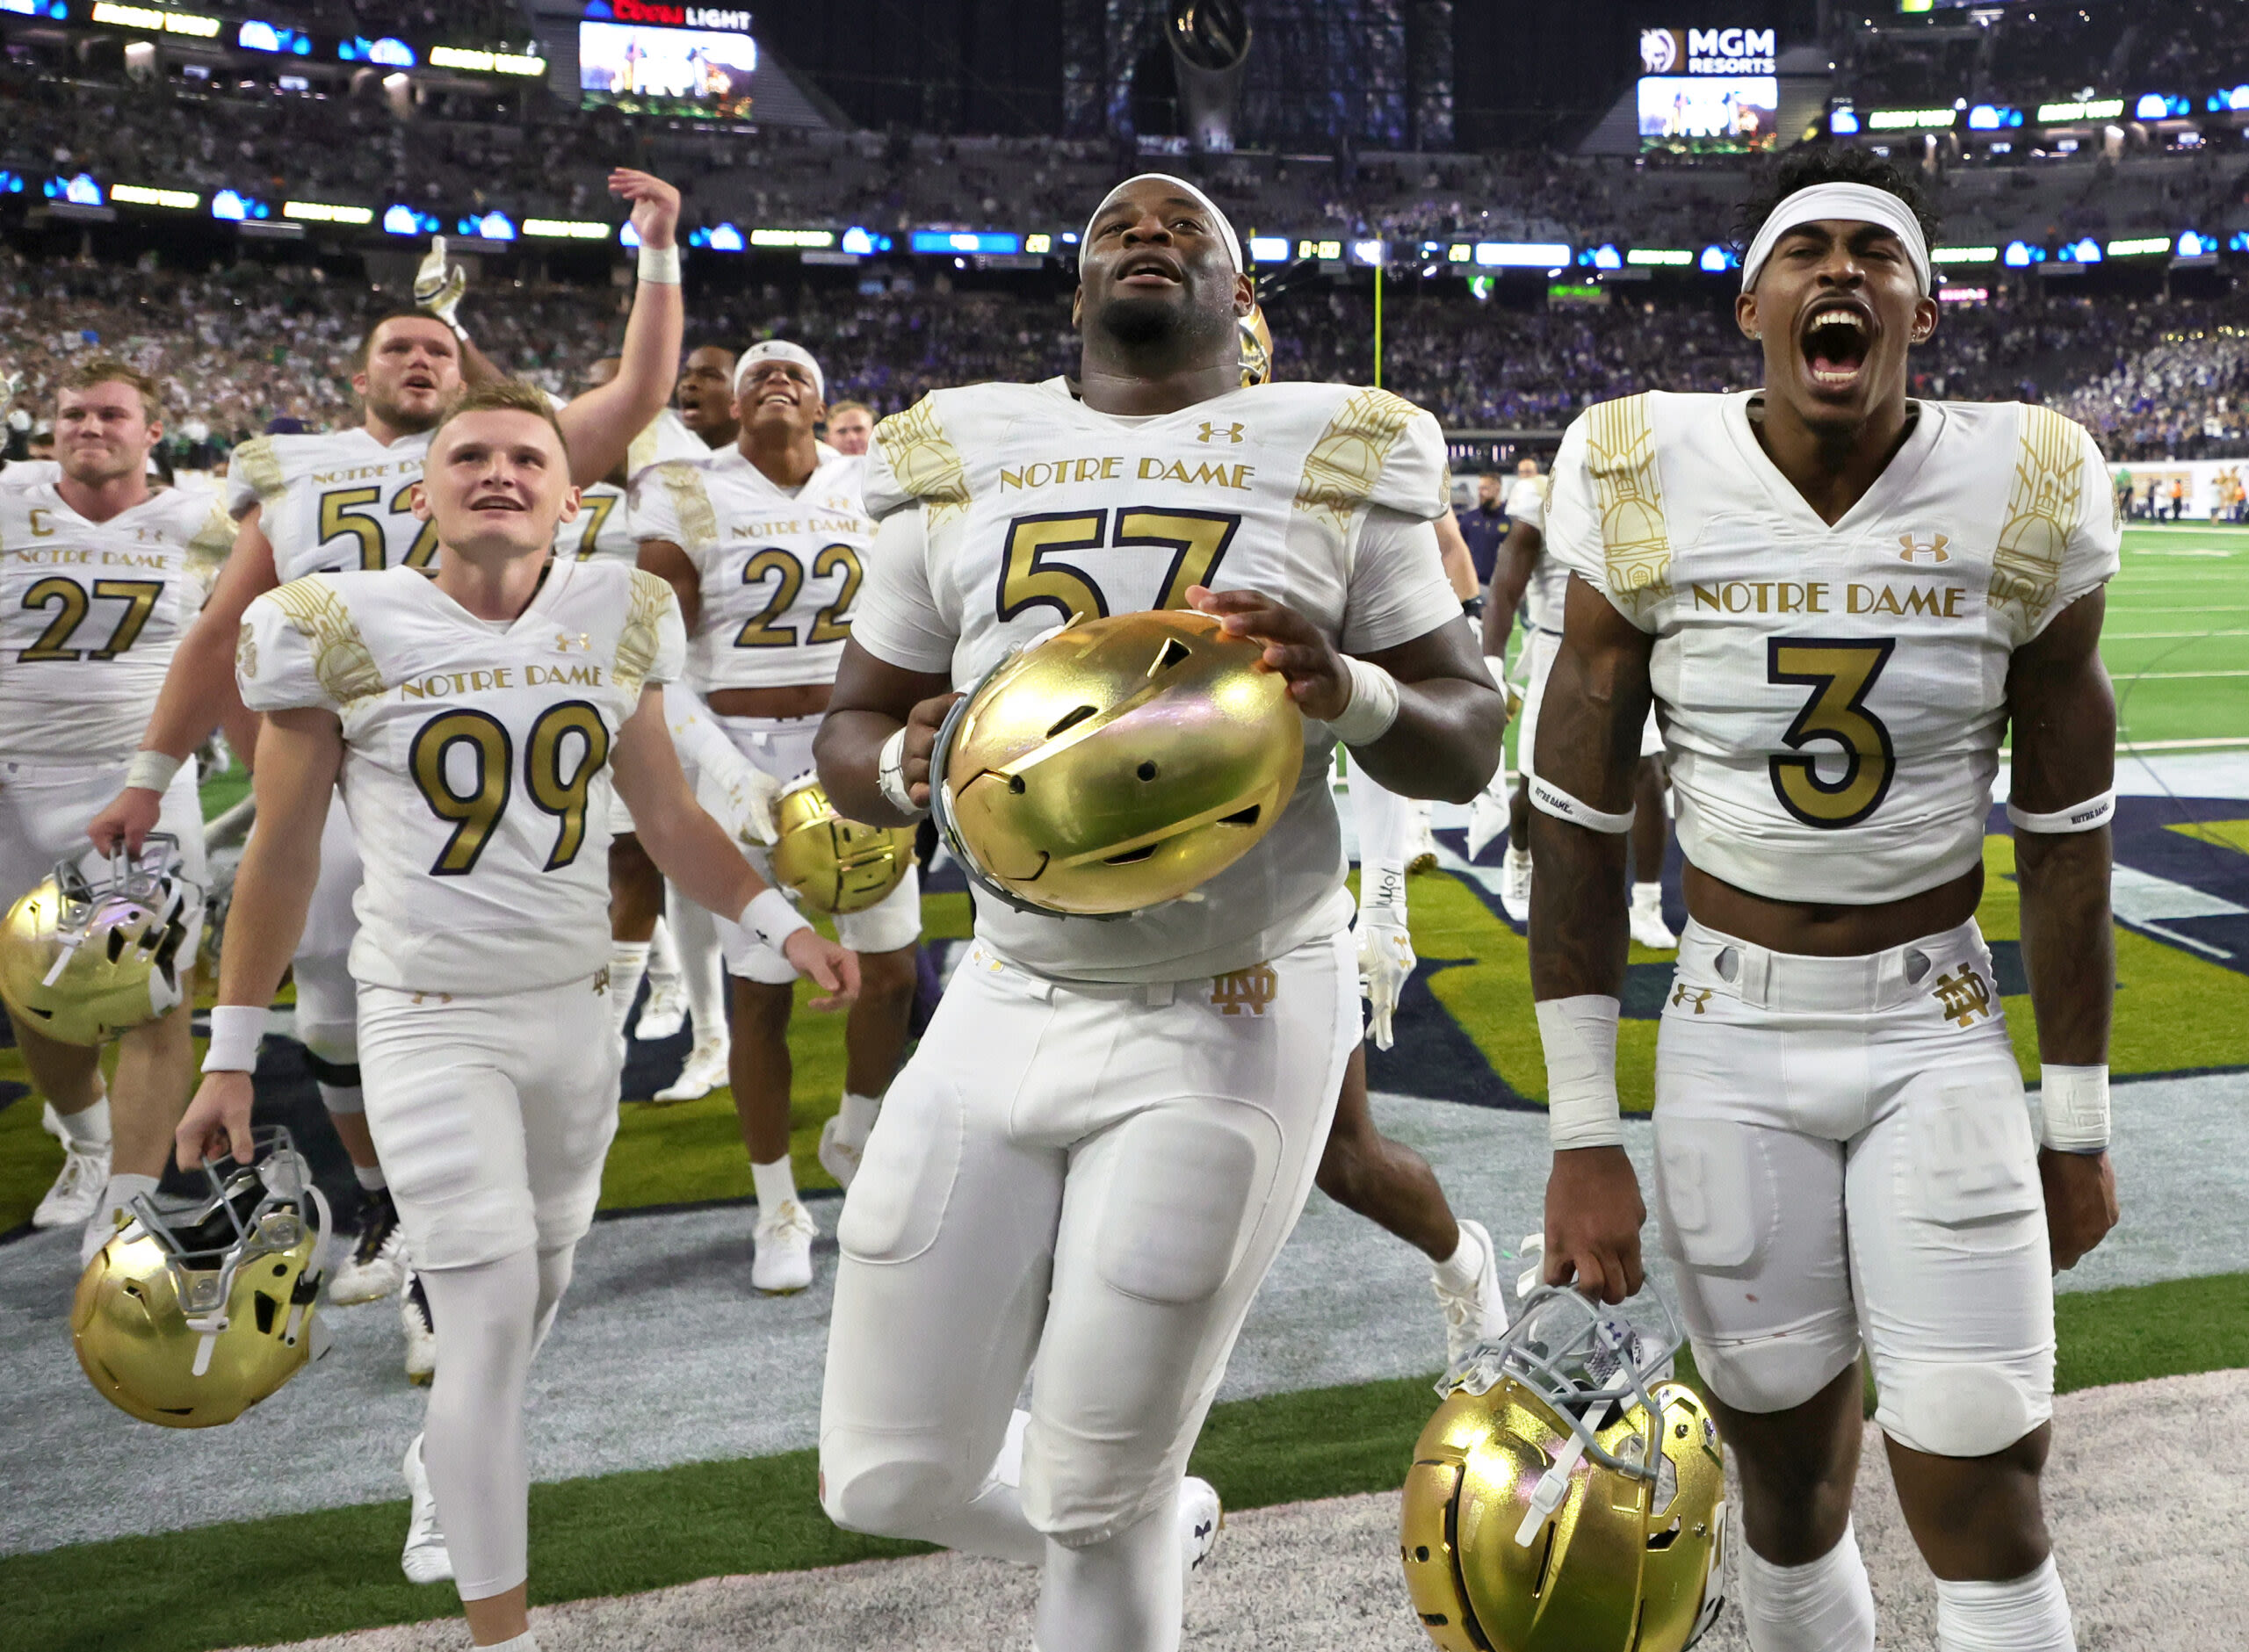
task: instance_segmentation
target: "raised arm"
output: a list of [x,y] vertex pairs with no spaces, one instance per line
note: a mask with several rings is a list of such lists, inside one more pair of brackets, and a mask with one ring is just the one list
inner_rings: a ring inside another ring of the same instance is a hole
[[1646,1216],[1632,1167],[1622,1147],[1614,1066],[1619,1006],[1628,951],[1625,863],[1639,740],[1650,699],[1648,665],[1653,638],[1626,621],[1596,588],[1573,575],[1566,589],[1564,636],[1546,685],[1533,765],[1531,845],[1537,874],[1532,886],[1529,939],[1533,992],[1548,1070],[1551,1139],[1555,1149],[1545,1206],[1545,1279],[1553,1285],[1577,1280],[1580,1289],[1607,1302],[1622,1302],[1642,1283],[1639,1231]]
[[180,1167],[189,1169],[227,1151],[245,1163],[250,1156],[251,1081],[259,1027],[298,944],[320,869],[320,843],[343,751],[340,723],[333,713],[317,709],[271,712],[261,737],[254,784],[258,819],[237,871],[222,950],[210,1057],[203,1082],[175,1134]]
[[570,451],[574,482],[582,487],[603,480],[625,461],[632,439],[662,412],[674,391],[683,335],[683,308],[675,234],[681,199],[676,188],[649,174],[619,168],[610,175],[610,191],[633,204],[630,220],[640,240],[640,277],[615,378],[572,400],[557,415]]
[[[205,605],[176,649],[134,764],[133,778],[153,780],[166,765],[176,771],[224,720],[237,731],[248,728],[235,680],[235,657],[243,615],[252,601],[278,585],[272,548],[261,529],[259,508],[254,506],[241,520],[235,545]],[[87,835],[105,852],[120,838],[136,855],[146,834],[155,828],[164,785],[128,784],[90,824]],[[255,742],[238,754],[252,762]]]
[[838,1008],[852,1000],[859,988],[857,956],[820,936],[750,865],[727,832],[702,809],[688,789],[667,725],[661,686],[644,687],[637,707],[620,732],[611,758],[614,783],[633,816],[639,840],[658,868],[693,900],[716,913],[751,927],[829,995],[813,1003],[815,1009]]
[[2110,905],[2112,843],[2107,810],[2083,806],[2107,801],[2113,788],[2116,714],[2113,691],[2098,649],[2106,596],[2098,589],[2074,602],[2011,659],[2007,684],[2013,751],[2009,813],[2014,826],[2023,959],[2036,1019],[2046,1140],[2039,1156],[2054,1266],[2066,1270],[2098,1244],[2119,1217],[2114,1175],[2108,1154],[2107,1067],[2114,992],[2115,949]]

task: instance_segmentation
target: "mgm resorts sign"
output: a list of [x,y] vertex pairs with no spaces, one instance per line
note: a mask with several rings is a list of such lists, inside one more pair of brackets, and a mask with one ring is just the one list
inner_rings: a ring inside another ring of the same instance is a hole
[[1644,76],[1711,75],[1771,75],[1775,73],[1775,31],[1772,29],[1642,29],[1638,43]]

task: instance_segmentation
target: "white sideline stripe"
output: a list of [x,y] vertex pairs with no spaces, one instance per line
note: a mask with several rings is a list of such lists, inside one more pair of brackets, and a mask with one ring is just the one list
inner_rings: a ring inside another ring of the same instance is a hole
[[2105,642],[2128,640],[2182,639],[2212,638],[2249,636],[2249,628],[2226,628],[2204,631],[2182,631],[2144,632],[2104,632],[2101,640]]
[[2125,674],[2123,681],[2184,680],[2249,677],[2249,669],[2224,669],[2219,670],[2178,672],[2147,672]]

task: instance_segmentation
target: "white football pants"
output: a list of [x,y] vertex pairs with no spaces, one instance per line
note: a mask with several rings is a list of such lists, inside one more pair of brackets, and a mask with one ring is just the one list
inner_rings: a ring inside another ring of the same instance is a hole
[[1770,1412],[1802,1404],[1869,1349],[1880,1395],[1876,1422],[1899,1444],[1932,1454],[1974,1458],[2008,1447],[2051,1416],[2055,1339],[2050,1256],[2032,1124],[1990,956],[1973,922],[1877,955],[1833,959],[1776,954],[1690,923],[1681,936],[1675,981],[1663,1012],[1656,1066],[1656,1207],[1699,1368],[1719,1399],[1746,1412]]
[[[892,1085],[838,1223],[840,1252],[821,1427],[821,1502],[838,1525],[1024,1560],[1040,1556],[1039,1533],[1068,1549],[1090,1549],[1169,1506],[1250,1301],[1305,1201],[1358,1024],[1356,970],[1349,933],[1341,933],[1226,977],[1080,991],[1005,965],[981,942],[971,946],[914,1057]],[[1023,1381],[1037,1362],[1019,1495],[987,1483]]]
[[[81,764],[0,760],[0,915],[53,874],[59,861],[76,861],[91,882],[105,881],[110,871],[107,858],[85,836],[91,819],[124,789],[127,763],[124,760]],[[155,830],[177,837],[184,876],[203,887],[208,879],[195,763],[192,761],[183,767],[163,794]]]
[[358,989],[349,970],[348,959],[359,927],[353,902],[365,874],[351,824],[340,797],[331,800],[322,835],[320,870],[291,969],[296,999],[295,1034],[308,1053],[315,1077],[331,1111],[350,1110],[362,1080],[358,1067]]

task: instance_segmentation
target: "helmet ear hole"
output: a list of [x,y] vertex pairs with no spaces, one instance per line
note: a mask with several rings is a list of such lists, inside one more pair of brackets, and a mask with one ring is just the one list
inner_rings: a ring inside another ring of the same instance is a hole
[[1097,714],[1097,708],[1089,704],[1081,704],[1055,722],[1047,732],[1047,739],[1053,739],[1076,725]]
[[1176,638],[1168,638],[1149,674],[1152,678],[1184,662],[1192,657],[1192,651]]
[[1113,866],[1122,866],[1133,864],[1150,859],[1155,852],[1156,846],[1152,843],[1106,858],[1105,863]]
[[1256,826],[1259,823],[1262,812],[1262,805],[1254,804],[1232,815],[1221,818],[1218,824],[1240,826]]

